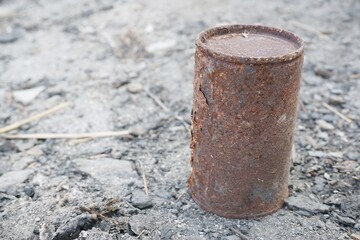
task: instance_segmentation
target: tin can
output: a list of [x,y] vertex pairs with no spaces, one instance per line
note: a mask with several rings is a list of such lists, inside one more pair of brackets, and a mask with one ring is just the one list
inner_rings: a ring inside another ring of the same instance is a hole
[[232,218],[251,218],[266,215],[279,209],[288,195],[288,183],[290,163],[297,109],[303,59],[303,41],[292,33],[274,28],[255,25],[231,25],[217,27],[201,32],[196,41],[194,89],[191,136],[191,165],[192,169],[189,181],[189,189],[193,199],[203,209],[221,216]]

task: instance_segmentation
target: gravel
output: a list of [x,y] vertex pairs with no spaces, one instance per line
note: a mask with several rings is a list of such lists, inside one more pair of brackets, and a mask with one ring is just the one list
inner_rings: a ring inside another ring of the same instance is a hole
[[132,192],[132,196],[131,201],[132,205],[137,208],[142,209],[148,208],[152,206],[152,202],[150,197],[143,191],[138,189],[136,189]]
[[[238,229],[250,239],[349,239],[351,234],[359,232],[360,173],[359,168],[360,70],[360,34],[360,1],[264,1],[226,1],[226,5],[212,0],[205,3],[193,0],[175,1],[132,1],[118,0],[88,1],[84,0],[38,1],[4,0],[0,2],[0,127],[6,126],[64,102],[69,102],[70,106],[16,129],[10,133],[79,133],[127,130],[136,131],[138,135],[127,138],[120,138],[24,140],[6,140],[0,137],[0,239],[52,239],[56,235],[68,238],[76,236],[80,239],[222,239],[239,237],[232,229]],[[290,167],[289,198],[281,210],[263,218],[243,220],[222,218],[201,209],[192,199],[188,192],[190,123],[194,58],[194,42],[198,33],[206,28],[224,23],[260,24],[282,28],[300,35],[306,42],[303,76],[294,143],[293,162]],[[20,100],[14,92],[38,88],[42,91]],[[339,113],[352,120],[350,124]],[[149,195],[145,195],[145,182]]]
[[329,211],[330,207],[327,205],[318,202],[313,200],[308,197],[300,195],[298,196],[293,196],[289,197],[286,201],[286,203],[289,209],[296,210],[301,210],[306,211],[310,213],[316,214],[317,213],[325,213]]

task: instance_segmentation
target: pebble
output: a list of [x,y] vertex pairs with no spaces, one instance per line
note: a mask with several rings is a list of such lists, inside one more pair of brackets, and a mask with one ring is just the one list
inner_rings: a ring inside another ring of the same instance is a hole
[[336,158],[343,158],[343,153],[341,152],[330,152],[326,155],[329,157]]
[[160,230],[161,234],[161,238],[164,239],[171,239],[171,238],[174,234],[173,229],[172,231],[173,227],[172,225],[167,225],[163,226]]
[[10,31],[12,32],[6,32],[0,33],[0,42],[1,44],[5,44],[14,42],[19,39],[19,34],[14,31]]
[[357,230],[359,230],[360,232],[360,223],[358,223],[354,225],[354,229]]
[[78,216],[77,216],[64,224],[64,225],[60,226],[56,232],[55,235],[52,239],[53,240],[64,240],[73,239],[77,238],[82,230],[86,230],[90,229],[95,225],[96,221],[94,218],[92,218],[90,214],[82,214]]
[[313,214],[307,211],[301,210],[296,210],[296,213],[302,216],[309,217],[313,216],[311,215]]
[[164,199],[170,199],[172,195],[171,194],[170,192],[162,189],[161,189],[155,192],[156,197],[157,196]]
[[21,170],[19,171],[14,171],[8,172],[4,174],[0,177],[0,192],[7,192],[7,191],[10,187],[15,186],[27,180],[33,172],[33,170]]
[[152,206],[152,202],[150,197],[143,191],[138,189],[136,189],[132,192],[132,196],[131,201],[133,206],[139,209],[143,209],[148,208]]
[[131,82],[133,83],[129,83],[127,86],[127,91],[130,93],[135,94],[141,92],[143,90],[143,86],[139,83]]
[[310,86],[317,86],[321,84],[322,83],[322,79],[319,77],[314,75],[311,75],[304,77],[304,81]]
[[103,184],[107,187],[111,189],[118,189],[120,184],[127,184],[134,181],[138,176],[135,170],[134,170],[132,162],[128,161],[109,158],[99,158],[90,160],[86,159],[75,159],[74,161],[80,170],[88,174]]
[[323,167],[319,165],[315,165],[310,167],[306,170],[306,173],[318,172],[319,170],[323,169]]
[[354,219],[360,219],[360,194],[355,194],[348,196],[345,198],[343,200],[340,205],[340,208],[342,212],[345,216],[348,216]]
[[30,197],[32,198],[33,196],[34,198],[35,192],[34,188],[30,186],[26,186],[24,190],[25,194]]
[[354,226],[356,224],[355,220],[354,220],[351,218],[338,215],[337,216],[338,222],[347,226]]
[[344,103],[345,103],[345,101],[343,97],[335,95],[332,95],[331,97],[330,95],[329,102],[332,105],[340,105]]
[[326,205],[315,201],[305,196],[300,195],[298,196],[293,196],[289,197],[286,201],[286,203],[290,210],[291,209],[295,210],[297,209],[309,212],[310,213],[325,213],[329,211],[330,209],[330,207]]
[[38,87],[15,91],[12,92],[12,94],[14,98],[14,100],[24,105],[27,105],[33,101],[39,94],[45,90],[45,88],[44,86],[40,86]]
[[326,79],[330,78],[333,74],[333,70],[331,68],[323,67],[315,67],[313,70],[316,75]]
[[328,141],[329,137],[328,133],[326,132],[319,132],[317,135],[317,137],[326,141]]
[[319,127],[324,130],[333,130],[336,128],[331,124],[322,119],[318,120],[316,122]]
[[347,155],[345,156],[347,156],[349,160],[359,160],[360,158],[360,154],[357,152],[349,152],[345,154]]
[[324,152],[320,151],[308,151],[308,154],[313,157],[317,157],[321,158],[326,156],[326,154]]
[[18,149],[15,144],[10,141],[5,141],[4,143],[0,145],[0,152],[10,152],[17,151]]
[[102,146],[100,147],[99,148],[92,151],[91,154],[95,155],[106,154],[110,154],[112,152],[112,148],[107,146],[103,147]]
[[237,236],[235,235],[232,235],[228,236],[221,238],[223,240],[239,240],[241,239]]

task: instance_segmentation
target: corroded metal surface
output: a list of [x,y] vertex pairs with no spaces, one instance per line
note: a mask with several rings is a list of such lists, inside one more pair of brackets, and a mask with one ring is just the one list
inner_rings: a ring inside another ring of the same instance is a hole
[[[234,218],[248,218],[265,215],[274,211],[281,207],[288,194],[288,179],[294,128],[295,124],[303,56],[303,43],[298,37],[290,33],[277,29],[258,26],[233,25],[214,28],[201,33],[196,42],[194,90],[194,99],[192,117],[191,144],[191,162],[192,170],[189,182],[190,193],[195,201],[204,209],[222,216]],[[244,42],[237,46],[225,41],[233,36],[238,37],[240,33],[243,38]],[[272,40],[286,41],[288,49],[284,52],[280,52],[276,49],[280,45],[272,44]],[[236,47],[246,47],[251,45],[255,51],[252,57],[251,52],[236,51]],[[258,39],[265,35],[265,40]],[[224,46],[220,45],[225,38]],[[268,52],[266,48],[275,50]]]

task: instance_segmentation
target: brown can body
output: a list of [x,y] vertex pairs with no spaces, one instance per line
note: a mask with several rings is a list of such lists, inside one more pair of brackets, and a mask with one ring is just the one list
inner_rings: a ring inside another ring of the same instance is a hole
[[[201,33],[196,41],[194,91],[194,98],[192,116],[191,143],[191,164],[192,170],[189,182],[190,193],[195,201],[204,209],[221,216],[233,218],[248,218],[266,215],[280,208],[288,194],[288,181],[293,138],[296,116],[303,58],[303,45],[302,40],[290,33],[277,29],[259,26],[239,25],[233,25],[214,28]],[[263,31],[281,36],[300,45],[297,50],[286,55],[265,58],[239,57],[226,55],[214,52],[205,45],[206,38],[218,34],[244,31],[250,32]]]

